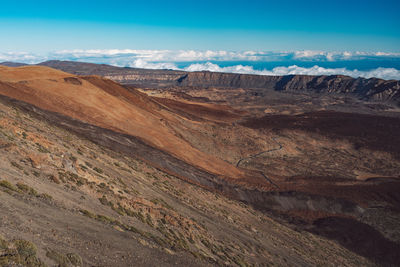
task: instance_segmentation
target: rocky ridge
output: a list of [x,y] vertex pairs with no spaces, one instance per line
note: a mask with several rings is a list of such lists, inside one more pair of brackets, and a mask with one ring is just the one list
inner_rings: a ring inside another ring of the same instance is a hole
[[169,70],[155,70],[128,68],[124,68],[86,63],[63,61],[48,61],[39,64],[79,75],[99,75],[124,84],[132,84],[138,86],[154,86],[205,87],[215,87],[272,89],[272,90],[292,92],[311,92],[327,94],[347,94],[365,100],[388,102],[393,102],[400,106],[400,82],[397,80],[386,80],[375,78],[354,78],[342,75],[318,76],[300,75],[272,76],[226,73],[210,72],[206,71],[196,72],[188,72]]

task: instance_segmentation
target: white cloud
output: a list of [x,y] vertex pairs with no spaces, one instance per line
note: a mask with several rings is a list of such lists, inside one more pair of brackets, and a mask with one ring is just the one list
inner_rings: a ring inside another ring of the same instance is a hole
[[183,70],[188,71],[201,71],[205,70],[215,72],[229,72],[234,73],[253,74],[259,74],[264,75],[268,71],[262,71],[254,70],[252,66],[234,65],[235,66],[221,67],[218,65],[210,62],[206,62],[208,63],[200,64],[201,63],[192,64],[189,66],[183,69]]
[[305,50],[301,51],[290,52],[287,54],[293,54],[292,59],[303,61],[332,61],[355,60],[363,60],[374,59],[381,58],[379,59],[396,58],[400,58],[400,53],[378,52],[363,52],[361,51],[351,52],[347,51],[341,52],[330,51],[332,52],[320,51]]
[[400,70],[392,68],[377,68],[369,71],[349,70],[345,68],[326,68],[320,67],[316,65],[312,67],[308,68],[301,67],[294,65],[287,67],[277,67],[270,70],[256,70],[251,66],[236,65],[232,66],[225,67],[221,67],[215,64],[208,62],[204,64],[193,64],[185,68],[184,70],[189,71],[200,71],[204,70],[216,72],[242,73],[245,74],[270,75],[337,75],[337,74],[350,76],[353,77],[359,77],[370,78],[374,77],[389,80],[391,79],[400,80]]
[[137,68],[152,69],[178,69],[178,68],[174,63],[168,62],[160,63],[156,63],[148,62],[142,59],[138,59],[136,60],[130,64],[129,63],[129,67]]
[[[88,50],[66,50],[53,52],[45,54],[36,54],[24,52],[8,52],[4,53],[0,52],[0,62],[5,61],[21,62],[26,63],[33,64],[53,59],[78,61],[109,64],[117,66],[156,69],[178,69],[177,62],[199,62],[190,65],[182,70],[195,71],[206,70],[220,72],[247,73],[249,74],[270,75],[304,74],[309,75],[322,75],[341,74],[356,77],[376,77],[386,79],[400,79],[399,70],[392,68],[378,68],[366,71],[353,70],[349,70],[345,68],[325,68],[317,66],[323,62],[339,62],[345,60],[374,60],[378,59],[387,60],[400,60],[400,53],[380,52],[365,52],[361,51],[351,52],[347,51],[341,52],[329,51],[331,52],[310,50],[294,51],[273,52],[265,51],[218,51],[208,50],[204,51],[190,50],[145,50],[123,49],[110,49],[106,50],[94,49]],[[233,61],[266,62],[272,61],[283,62],[315,62],[316,66],[309,68],[300,67],[296,65],[285,67],[277,67],[271,70],[255,70],[249,62],[248,66],[240,65],[234,65],[226,67],[220,67],[217,63],[221,61]]]
[[45,54],[37,54],[22,52],[18,52],[0,53],[0,61],[18,61],[28,63],[38,63],[44,60],[54,59],[65,60],[84,60],[94,62],[108,63],[112,60],[121,66],[127,66],[137,59],[142,59],[151,62],[179,62],[202,61],[288,61],[292,60],[301,61],[332,61],[353,60],[384,59],[393,58],[400,59],[400,53],[378,52],[361,52],[363,51],[351,52],[347,51],[341,52],[332,52],[307,50],[282,52],[260,51],[218,51],[208,50],[204,51],[190,50],[145,50],[123,49],[109,49],[107,50],[91,49],[89,50],[65,50],[53,52]]
[[235,65],[223,67],[211,62],[192,64],[184,68],[178,68],[175,64],[166,62],[164,63],[153,63],[140,59],[135,61],[130,65],[131,67],[153,69],[168,69],[188,71],[192,72],[195,71],[208,71],[215,72],[238,73],[245,74],[268,75],[317,75],[345,75],[357,78],[358,77],[370,78],[374,77],[389,80],[393,79],[400,80],[400,70],[392,68],[377,68],[369,71],[351,70],[344,68],[326,68],[315,65],[315,66],[309,68],[301,67],[294,65],[286,67],[277,67],[270,70],[255,70],[252,66],[240,65]]
[[25,52],[3,52],[5,53],[0,52],[0,62],[8,61],[24,63],[33,64],[47,60],[47,57],[34,54]]

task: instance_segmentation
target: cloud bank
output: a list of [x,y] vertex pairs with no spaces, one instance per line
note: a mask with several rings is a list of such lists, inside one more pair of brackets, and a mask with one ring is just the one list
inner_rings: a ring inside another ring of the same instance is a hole
[[307,50],[287,52],[280,52],[268,51],[264,52],[252,51],[243,51],[239,52],[227,51],[216,51],[208,50],[204,51],[188,50],[136,50],[128,49],[122,50],[114,49],[112,50],[76,50],[68,51],[68,50],[56,52],[51,55],[56,57],[81,59],[82,58],[111,58],[121,60],[121,63],[139,59],[150,61],[178,62],[193,61],[286,61],[290,60],[309,61],[332,61],[355,60],[387,59],[392,58],[400,58],[400,53],[374,52],[331,52]]
[[[370,70],[362,70],[342,68],[326,68],[317,65],[326,62],[359,61],[366,61],[393,60],[400,61],[400,53],[376,52],[337,52],[315,51],[308,50],[283,52],[243,51],[239,52],[229,51],[213,51],[209,50],[205,51],[187,50],[149,50],[119,49],[99,50],[94,49],[90,50],[66,50],[53,52],[45,54],[38,54],[19,52],[0,53],[0,62],[5,61],[21,62],[25,63],[32,64],[54,59],[61,60],[67,60],[109,64],[116,66],[127,66],[140,68],[159,69],[170,69],[192,71],[199,71],[204,70],[220,72],[228,72],[249,74],[270,75],[286,75],[293,74],[316,75],[327,75],[340,74],[355,77],[363,77],[368,78],[375,77],[385,79],[395,79],[400,80],[400,70],[393,68],[386,68],[380,67]],[[286,66],[276,67],[272,69],[255,69],[252,63],[267,62],[293,62],[297,63],[290,66]],[[246,61],[245,65],[238,64],[222,67],[217,63],[222,61],[226,62],[235,61]],[[313,67],[303,67],[299,66],[298,62],[305,62],[315,64]],[[178,63],[187,62],[186,67],[178,67]]]
[[316,65],[310,68],[300,67],[296,65],[285,67],[276,67],[271,70],[254,70],[252,66],[237,65],[226,67],[221,67],[215,64],[209,62],[204,64],[193,64],[183,70],[190,71],[197,71],[206,70],[216,72],[222,72],[241,73],[246,74],[269,75],[280,75],[278,76],[287,75],[337,75],[337,74],[350,76],[355,78],[359,77],[370,78],[374,77],[389,80],[393,79],[396,80],[400,80],[400,70],[392,68],[379,68],[368,71],[350,70],[343,68],[326,68],[320,67]]
[[283,52],[267,51],[242,51],[238,52],[230,51],[216,51],[208,50],[204,51],[188,50],[145,50],[123,49],[119,49],[99,50],[93,49],[91,50],[65,50],[47,53],[48,54],[37,54],[22,52],[16,52],[0,53],[0,61],[16,61],[28,63],[38,63],[44,60],[56,59],[63,60],[79,60],[83,59],[96,61],[102,60],[106,62],[115,62],[120,65],[126,65],[135,60],[140,59],[150,62],[180,62],[203,61],[287,61],[291,60],[306,61],[329,61],[359,60],[388,59],[400,59],[400,53],[376,52],[350,52],[346,51],[342,52],[332,52],[308,50]]
[[178,68],[174,63],[149,63],[142,60],[138,60],[129,65],[131,67],[153,69],[168,69],[190,71],[202,71],[221,72],[262,75],[279,75],[277,76],[290,75],[345,75],[357,78],[358,77],[370,78],[374,77],[389,80],[400,80],[400,70],[393,68],[377,68],[369,71],[351,70],[344,68],[324,68],[317,65],[309,68],[301,67],[294,65],[286,67],[276,67],[271,70],[255,70],[253,66],[237,65],[222,67],[217,64],[210,62],[192,64],[184,68]]

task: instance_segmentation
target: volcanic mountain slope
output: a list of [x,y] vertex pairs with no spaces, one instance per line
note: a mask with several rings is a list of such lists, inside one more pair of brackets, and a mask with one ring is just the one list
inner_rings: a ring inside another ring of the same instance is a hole
[[[88,140],[106,155],[117,152],[117,159],[140,159],[145,166],[172,180],[180,179],[235,200],[240,200],[245,208],[253,207],[263,212],[296,229],[301,236],[311,232],[337,240],[336,244],[381,264],[399,264],[397,255],[400,239],[399,219],[400,187],[399,134],[400,121],[395,111],[377,110],[360,101],[339,96],[324,97],[305,94],[287,94],[267,89],[260,98],[253,89],[194,87],[162,87],[150,90],[120,85],[107,79],[93,76],[76,76],[44,67],[30,67],[12,68],[2,67],[0,74],[0,89],[5,108],[14,107],[23,113],[52,125],[56,133],[59,126],[73,134],[75,140]],[[81,155],[83,148],[76,148],[78,155],[84,156],[79,164],[66,175],[53,170],[51,174],[59,180],[70,178],[73,182],[81,184],[79,168],[91,168],[101,176],[105,169],[88,161],[92,167],[85,163],[86,154]],[[124,204],[108,194],[104,200],[100,195],[95,195],[114,210],[133,215]],[[356,102],[365,115],[341,111]],[[33,161],[20,158],[9,165],[16,167]],[[122,164],[112,165],[113,160],[100,161],[111,171]],[[124,231],[129,228],[119,220],[110,222]],[[188,199],[189,203],[204,206],[204,199]],[[39,142],[34,148],[42,152],[50,149]],[[101,221],[101,216],[81,211],[91,217]],[[359,239],[359,235],[373,236],[374,240]],[[166,247],[169,251],[175,246],[166,240]],[[205,200],[214,202],[209,193],[205,193]],[[128,161],[121,169],[127,169],[133,164]],[[204,215],[219,209],[214,205]],[[349,224],[360,230],[356,236]],[[254,254],[258,260],[259,251],[253,247]],[[63,163],[63,168],[69,168],[70,163]],[[266,235],[261,244],[268,244]],[[156,186],[158,179],[149,181]],[[235,105],[234,109],[221,103]],[[253,225],[252,216],[247,225]],[[263,259],[251,262],[263,263]],[[119,176],[125,184],[130,184]],[[227,231],[218,236],[224,237]],[[74,154],[72,159],[80,157]],[[297,239],[292,241],[303,243]]]
[[[72,266],[72,259],[82,259],[84,266],[158,266],[181,265],[185,266],[224,265],[277,264],[306,265],[323,264],[337,265],[372,264],[364,259],[330,241],[305,232],[300,233],[276,222],[266,215],[247,206],[181,181],[140,161],[97,145],[88,140],[49,123],[32,111],[20,108],[16,102],[3,98],[1,104],[1,163],[0,202],[2,214],[0,221],[1,244],[0,251],[0,263],[5,264],[15,262],[31,262],[35,248],[28,256],[17,257],[19,251],[33,246],[37,248],[36,257],[49,266]],[[24,247],[15,249],[15,240],[25,240]]]
[[[99,84],[110,82],[96,77],[72,77],[65,73],[45,68],[23,68],[13,70],[1,69],[0,128],[0,210],[0,265],[51,266],[162,266],[178,265],[187,266],[227,265],[232,266],[271,265],[330,265],[334,266],[373,265],[370,261],[333,242],[310,233],[295,231],[249,206],[184,181],[152,166],[158,163],[143,161],[129,153],[158,155],[173,165],[173,160],[157,147],[134,139],[117,127],[108,129],[85,123],[62,114],[75,115],[84,113],[83,106],[96,106],[67,95],[78,92],[73,86],[81,86],[80,98],[84,90],[99,91]],[[149,101],[145,106],[157,108],[157,104],[139,94],[135,99],[138,108],[145,104],[142,99]],[[188,108],[183,104],[179,104],[181,115],[189,116]],[[107,91],[115,94],[115,85],[111,81]],[[207,109],[208,119],[212,119],[212,108]],[[97,119],[107,114],[90,113]],[[139,151],[131,152],[133,141]],[[117,141],[126,142],[127,146],[119,146]],[[197,170],[186,163],[187,170]],[[50,100],[42,99],[47,92]],[[201,110],[206,108],[198,104],[197,108]],[[105,98],[113,95],[101,94]],[[107,111],[112,112],[112,108],[107,107]],[[56,101],[58,108],[51,101]]]
[[177,137],[167,124],[177,123],[177,119],[168,112],[150,101],[146,103],[136,94],[128,91],[114,82],[97,77],[84,77],[80,78],[74,77],[67,73],[44,67],[24,67],[16,68],[0,67],[0,78],[1,82],[0,93],[8,96],[34,105],[47,110],[59,113],[98,126],[138,137],[152,145],[192,164],[200,167],[215,174],[223,175],[234,178],[241,177],[241,172],[237,169],[220,160],[211,157],[192,148],[188,143]]
[[[341,76],[298,76],[272,77],[202,72],[186,73],[164,71],[150,70],[151,76],[140,77],[141,70],[113,67],[111,71],[96,66],[96,73],[125,83],[145,88],[143,92],[155,96],[154,100],[174,108],[193,110],[192,105],[228,104],[242,111],[241,116],[226,124],[188,124],[184,121],[185,128],[174,127],[175,131],[196,148],[246,170],[250,169],[260,171],[273,184],[271,190],[280,193],[241,193],[240,199],[260,208],[276,211],[296,225],[310,225],[317,233],[329,236],[352,250],[379,261],[399,262],[394,255],[400,241],[400,230],[396,222],[399,217],[399,175],[400,171],[399,152],[399,109],[389,101],[396,103],[398,94],[398,81],[387,81],[376,79],[357,79]],[[350,216],[352,224],[364,231],[361,235],[378,237],[384,235],[373,243],[360,240],[350,228],[342,228],[342,216]],[[80,62],[58,62],[43,62],[61,69],[66,68],[83,72],[94,69],[95,65],[85,64],[85,69]],[[223,186],[222,190],[233,196],[233,191]],[[176,76],[164,76],[169,73]],[[340,223],[329,223],[336,220]],[[136,76],[128,76],[134,72]]]
[[[206,153],[195,147],[187,140],[181,134],[197,125],[202,125],[198,118],[192,119],[193,111],[185,111],[175,105],[166,106],[162,101],[158,102],[135,90],[129,90],[109,80],[93,76],[73,77],[69,74],[45,67],[29,66],[19,68],[1,67],[0,76],[1,82],[0,93],[4,95],[52,112],[43,115],[58,123],[60,116],[66,116],[69,120],[70,127],[104,145],[111,147],[117,147],[125,152],[148,161],[154,166],[197,184],[213,189],[226,185],[237,199],[240,194],[233,190],[234,186],[241,184],[249,188],[270,189],[272,184],[258,173],[237,168],[219,157]],[[204,114],[203,122],[207,117],[210,123],[203,123],[211,127],[222,124],[217,120],[223,120],[227,123],[238,117],[239,113],[228,107],[205,104],[191,104],[187,106],[195,107]],[[103,129],[108,129],[108,135],[97,133]],[[149,148],[154,153],[148,153]],[[86,125],[91,124],[92,129]]]
[[117,67],[104,64],[97,64],[80,62],[52,60],[37,64],[42,66],[46,66],[77,75],[96,75],[106,77],[123,84],[136,84],[142,87],[147,86],[169,86],[175,84],[178,79],[187,73],[182,71],[164,70],[140,69],[126,67],[126,68]]

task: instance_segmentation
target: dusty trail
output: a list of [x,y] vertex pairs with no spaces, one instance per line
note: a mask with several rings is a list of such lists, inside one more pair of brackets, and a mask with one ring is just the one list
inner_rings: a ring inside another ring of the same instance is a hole
[[[279,147],[260,152],[256,154],[248,156],[249,157],[242,158],[237,162],[236,167],[240,167],[239,164],[243,161],[255,158],[265,153],[273,152],[274,151],[278,151],[282,149],[283,149],[283,147],[276,139],[276,137],[272,137],[272,139]],[[261,171],[259,171],[261,174],[266,180],[277,188],[279,188],[280,187],[276,184]]]

